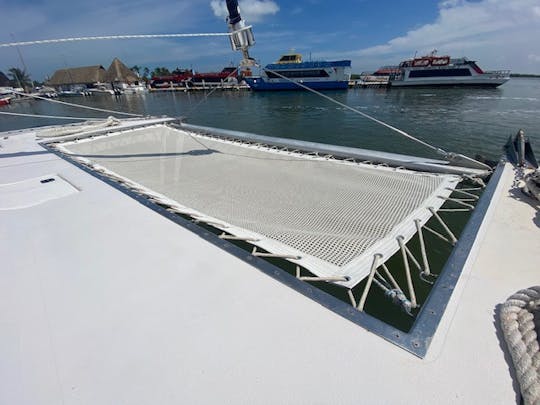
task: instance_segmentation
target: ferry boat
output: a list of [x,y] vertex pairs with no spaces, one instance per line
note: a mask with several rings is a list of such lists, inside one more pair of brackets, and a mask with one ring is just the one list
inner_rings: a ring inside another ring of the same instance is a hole
[[351,67],[351,60],[327,61],[314,61],[302,62],[302,54],[294,53],[289,53],[281,56],[279,60],[275,63],[266,65],[260,76],[245,77],[245,80],[251,89],[256,91],[279,90],[301,90],[302,87],[293,82],[296,82],[315,90],[334,89],[347,89],[349,77],[346,69]]
[[487,71],[483,71],[476,62],[465,57],[459,58],[451,58],[447,55],[443,56],[436,56],[436,50],[429,55],[407,60],[400,63],[398,71],[394,72],[390,75],[390,84],[394,87],[419,86],[472,86],[495,87],[502,85],[509,80],[510,70]]

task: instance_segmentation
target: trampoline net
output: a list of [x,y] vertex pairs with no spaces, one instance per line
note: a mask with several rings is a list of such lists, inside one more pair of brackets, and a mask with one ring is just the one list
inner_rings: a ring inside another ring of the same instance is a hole
[[320,277],[347,276],[350,280],[339,283],[349,287],[356,285],[369,273],[374,254],[381,254],[383,263],[400,248],[395,238],[402,235],[406,242],[416,233],[415,218],[423,224],[432,216],[427,207],[438,209],[460,180],[457,176],[414,172],[340,161],[216,139],[165,126],[158,126],[132,130],[88,140],[67,143],[62,146],[73,155],[83,157],[170,199],[206,220],[218,222],[218,227],[233,235],[258,239],[254,244],[272,253],[297,256],[293,261]]

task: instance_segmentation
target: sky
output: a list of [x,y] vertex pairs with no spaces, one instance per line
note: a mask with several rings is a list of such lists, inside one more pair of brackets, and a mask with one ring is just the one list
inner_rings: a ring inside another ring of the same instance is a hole
[[[477,61],[484,70],[509,69],[517,73],[540,73],[540,0],[449,0],[438,1],[421,0],[395,1],[351,0],[334,1],[312,0],[240,0],[240,12],[247,25],[252,25],[256,42],[249,53],[263,64],[272,63],[282,54],[294,50],[304,55],[304,60],[352,60],[352,73],[372,71],[383,65],[396,64],[415,55],[422,55],[437,49],[439,55],[464,56]],[[0,43],[87,36],[137,34],[206,33],[227,32],[225,2],[220,0],[97,0],[84,2],[75,0],[0,0],[2,23]],[[241,54],[232,51],[227,37],[202,37],[185,39],[116,40],[23,46],[19,47],[24,63],[34,80],[43,80],[57,69],[102,64],[106,69],[114,57],[118,57],[129,67],[136,65],[149,67],[190,68],[201,72],[218,70],[240,61]],[[11,67],[24,68],[15,47],[0,47],[0,71],[6,72]]]

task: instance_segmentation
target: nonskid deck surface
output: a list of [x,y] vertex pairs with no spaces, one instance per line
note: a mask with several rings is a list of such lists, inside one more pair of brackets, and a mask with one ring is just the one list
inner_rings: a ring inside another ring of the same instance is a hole
[[255,244],[273,253],[292,256],[296,262],[320,277],[347,276],[350,280],[343,285],[354,286],[368,274],[375,254],[382,254],[384,262],[399,248],[396,238],[401,235],[408,241],[416,231],[414,219],[419,219],[424,223],[432,216],[427,207],[438,209],[460,180],[457,176],[422,173],[332,160],[211,139],[192,133],[163,126],[157,126],[61,145],[71,156],[84,158],[166,197],[199,214],[209,217],[208,221],[233,234],[257,240]]
[[537,209],[513,188],[513,170],[507,165],[495,197],[469,259],[426,359],[420,360],[257,271],[249,263],[223,251],[37,145],[32,132],[0,140],[0,184],[14,183],[56,173],[81,192],[18,210],[0,211],[2,265],[0,269],[0,403],[35,404],[144,403],[390,403],[394,404],[515,403],[518,399],[497,328],[496,307],[515,291],[538,283],[539,241]]

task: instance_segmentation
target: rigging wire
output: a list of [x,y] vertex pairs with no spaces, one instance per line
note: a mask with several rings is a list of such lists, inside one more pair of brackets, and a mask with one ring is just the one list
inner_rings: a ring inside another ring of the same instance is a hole
[[97,111],[105,112],[115,114],[121,114],[134,117],[140,117],[138,118],[144,117],[144,115],[112,110],[104,109],[93,107],[77,104],[56,100],[27,93],[18,92],[14,90],[11,90],[11,93],[16,94],[21,96],[25,96],[34,98],[60,104],[86,109]]
[[77,120],[86,121],[90,120],[101,121],[105,121],[109,118],[84,117],[80,117],[60,116],[47,115],[31,114],[8,112],[0,111],[1,116],[2,115],[6,115],[19,116],[37,118],[50,118],[54,119]]
[[43,40],[29,41],[6,43],[1,43],[0,47],[11,47],[33,45],[37,45],[55,43],[100,40],[134,39],[168,38],[177,38],[200,37],[230,36],[230,33],[193,33],[191,34],[153,34],[131,35],[122,35],[102,36],[80,37],[64,38]]
[[[269,72],[289,81],[297,85],[302,88],[320,96],[340,106],[356,113],[362,116],[394,131],[433,150],[440,154],[446,156],[450,154],[441,148],[434,146],[411,135],[406,132],[395,127],[371,116],[357,109],[340,102],[332,98],[301,83],[291,79],[275,71],[265,68],[263,69],[268,72]],[[261,67],[260,64],[256,66]]]
[[197,104],[190,108],[185,117],[187,118],[190,117],[193,112],[201,105],[207,101],[209,96],[218,89],[218,88],[223,87],[224,82],[229,79],[232,75],[238,72],[238,68],[234,70],[228,75],[226,77],[223,81],[222,85],[217,86],[209,92],[204,94],[204,98],[197,103]]

